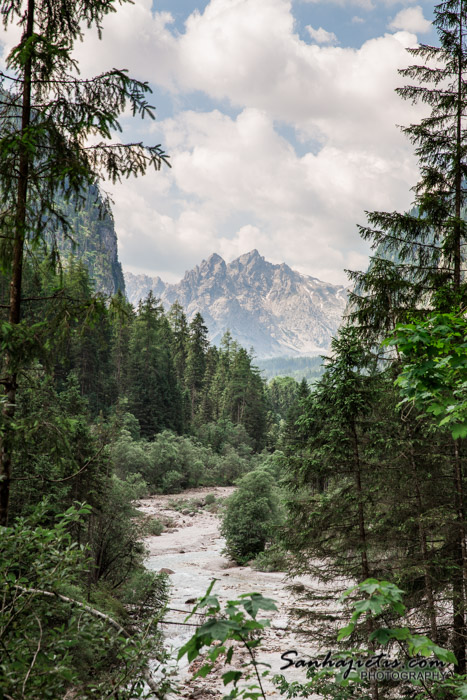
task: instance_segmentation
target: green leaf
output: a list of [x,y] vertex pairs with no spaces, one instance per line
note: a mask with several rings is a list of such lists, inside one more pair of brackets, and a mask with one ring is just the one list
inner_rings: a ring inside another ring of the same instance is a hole
[[228,671],[222,675],[222,677],[224,685],[226,685],[232,682],[237,683],[243,675],[242,672],[238,671]]
[[350,636],[353,632],[355,628],[355,624],[354,623],[350,623],[350,624],[340,630],[337,637],[337,641],[340,641]]
[[213,667],[213,665],[209,664],[205,664],[194,674],[193,678],[201,677],[204,678],[209,674]]

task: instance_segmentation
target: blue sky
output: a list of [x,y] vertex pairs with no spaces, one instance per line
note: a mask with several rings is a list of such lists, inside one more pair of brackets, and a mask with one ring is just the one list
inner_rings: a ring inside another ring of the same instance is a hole
[[[132,76],[150,82],[157,116],[156,122],[132,120],[127,114],[122,117],[123,133],[115,138],[164,144],[174,167],[114,186],[104,183],[113,200],[121,261],[126,269],[158,276],[171,282],[215,251],[228,261],[256,247],[271,262],[284,262],[306,274],[337,283],[346,283],[345,268],[360,269],[367,265],[369,248],[360,240],[356,225],[365,223],[365,210],[391,210],[409,208],[418,171],[412,148],[395,125],[418,121],[424,109],[402,102],[393,91],[402,81],[397,71],[411,60],[405,48],[437,40],[431,22],[434,4],[425,0],[253,0],[135,0],[134,5],[125,5],[105,21],[102,41],[91,32],[75,52],[85,76],[116,66],[128,68]],[[4,51],[14,42],[14,31],[3,37]]]

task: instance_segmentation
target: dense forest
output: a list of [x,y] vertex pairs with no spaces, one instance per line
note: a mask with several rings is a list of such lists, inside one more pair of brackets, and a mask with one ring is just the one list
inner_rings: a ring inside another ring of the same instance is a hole
[[[295,613],[303,631],[323,648],[340,640],[343,653],[373,653],[384,647],[419,661],[433,657],[452,665],[444,682],[426,676],[413,683],[316,673],[302,685],[277,678],[278,693],[285,697],[364,698],[467,698],[466,640],[467,550],[465,509],[467,437],[467,285],[465,280],[467,136],[463,123],[466,108],[467,8],[462,0],[446,0],[434,8],[440,47],[421,46],[408,50],[416,63],[400,72],[412,83],[400,89],[401,98],[429,105],[429,116],[404,129],[419,157],[420,179],[414,188],[414,207],[407,213],[373,211],[359,231],[375,251],[367,271],[350,273],[354,285],[345,321],[313,386],[289,376],[265,380],[251,356],[226,333],[218,347],[211,345],[200,313],[189,322],[178,302],[167,313],[152,293],[134,310],[120,291],[110,298],[94,292],[106,269],[97,265],[93,280],[74,243],[95,261],[99,251],[87,248],[89,228],[99,227],[108,213],[97,188],[101,174],[117,179],[169,164],[161,147],[106,142],[124,108],[149,118],[148,86],[115,69],[92,80],[78,77],[71,51],[85,23],[99,27],[113,0],[5,2],[1,4],[5,24],[20,21],[24,36],[8,57],[9,75],[2,74],[0,121],[0,379],[2,384],[0,438],[0,698],[108,698],[163,697],[170,686],[159,623],[168,597],[168,577],[145,570],[142,539],[152,525],[136,511],[135,502],[144,495],[175,493],[197,486],[236,485],[221,516],[228,557],[241,564],[311,576],[316,585],[296,588]],[[215,599],[208,596],[213,617],[194,634],[192,659],[210,641],[240,640],[255,658],[258,608],[271,606],[260,597],[243,604],[253,619],[247,625],[234,604],[219,622]],[[227,678],[236,684],[228,697],[265,698],[263,690],[239,691],[240,670]],[[104,142],[90,147],[86,139],[98,135]]]

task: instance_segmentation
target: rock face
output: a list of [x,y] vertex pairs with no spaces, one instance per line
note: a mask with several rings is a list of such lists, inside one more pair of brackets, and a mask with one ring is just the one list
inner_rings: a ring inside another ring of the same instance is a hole
[[95,186],[90,186],[77,206],[74,200],[68,205],[58,198],[58,202],[70,224],[74,246],[70,238],[58,233],[57,240],[60,252],[66,263],[67,257],[72,255],[74,259],[82,261],[88,271],[96,291],[109,296],[113,295],[119,290],[125,293],[125,285],[122,268],[118,256],[117,236],[111,211],[109,207],[105,205],[99,192]]
[[167,310],[177,299],[184,308],[188,318],[192,318],[197,311],[201,313],[209,329],[211,342],[217,345],[226,330],[230,330],[235,340],[248,349],[253,347],[258,358],[307,355],[325,352],[341,321],[347,298],[346,289],[294,271],[286,264],[275,265],[266,261],[256,249],[227,264],[219,255],[214,254],[192,270],[188,271],[178,284],[166,284],[158,277],[154,278],[125,272],[125,281],[128,298],[135,305],[152,290]]

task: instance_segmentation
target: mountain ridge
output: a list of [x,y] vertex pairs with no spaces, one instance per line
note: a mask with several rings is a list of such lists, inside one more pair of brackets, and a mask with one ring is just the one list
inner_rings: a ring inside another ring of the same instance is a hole
[[242,345],[248,348],[252,346],[259,358],[281,357],[285,355],[300,356],[318,354],[328,350],[331,338],[336,332],[343,315],[347,298],[346,288],[341,285],[334,285],[295,271],[285,263],[275,264],[269,262],[255,248],[227,264],[219,254],[214,253],[191,270],[187,271],[181,281],[175,284],[167,284],[157,277],[124,272],[128,299],[135,305],[151,291],[160,299],[166,309],[178,299],[190,320],[198,310],[208,326],[211,343],[218,344],[226,329]]

